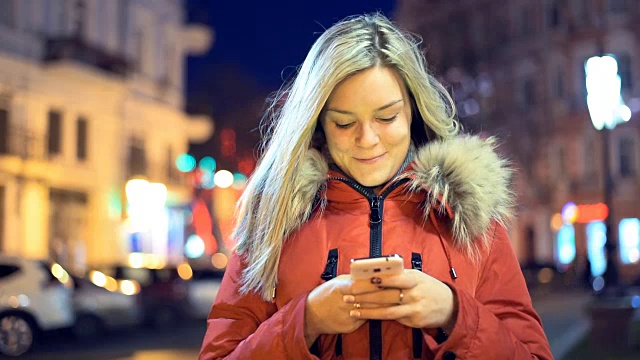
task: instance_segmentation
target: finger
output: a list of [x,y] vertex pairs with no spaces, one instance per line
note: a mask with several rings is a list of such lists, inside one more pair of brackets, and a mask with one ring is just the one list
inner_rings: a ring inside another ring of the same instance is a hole
[[371,309],[375,309],[387,306],[390,306],[388,305],[369,303],[360,303],[356,302],[351,304],[352,307],[348,309],[350,310]]
[[378,285],[385,288],[410,289],[416,286],[420,277],[423,276],[430,276],[419,271],[417,275],[416,272],[412,270],[406,270],[403,274],[385,277],[381,277]]
[[407,297],[407,293],[403,291],[401,296],[400,289],[385,289],[374,292],[358,295],[351,295],[353,296],[345,295],[343,298],[344,301],[348,303],[386,304],[387,305],[393,304],[397,304],[408,301]]
[[362,307],[359,309],[354,309],[350,311],[350,316],[354,318],[362,319],[375,320],[396,320],[410,316],[412,312],[412,307],[409,305],[398,305],[396,306],[392,306],[376,308],[368,308]]
[[355,295],[369,293],[376,292],[381,290],[381,286],[379,284],[371,282],[370,280],[353,280],[351,284],[350,291],[345,294],[351,294]]

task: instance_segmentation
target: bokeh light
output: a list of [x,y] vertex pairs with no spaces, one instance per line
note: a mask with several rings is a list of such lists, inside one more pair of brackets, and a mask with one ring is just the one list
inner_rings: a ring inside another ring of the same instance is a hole
[[195,169],[196,165],[196,161],[194,157],[192,155],[188,154],[181,154],[176,160],[176,166],[179,171],[184,172],[189,172]]
[[230,171],[226,170],[221,170],[215,173],[214,179],[215,185],[221,188],[226,188],[230,187],[233,183],[234,181],[234,177],[232,173]]
[[199,168],[204,171],[207,172],[215,172],[217,164],[214,158],[213,158],[209,156],[205,156],[200,160],[199,164]]

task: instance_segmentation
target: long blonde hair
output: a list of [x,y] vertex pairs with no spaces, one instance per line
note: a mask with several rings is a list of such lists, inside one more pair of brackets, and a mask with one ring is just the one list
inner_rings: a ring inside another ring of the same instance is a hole
[[237,241],[236,250],[245,263],[242,292],[256,291],[266,300],[270,300],[277,281],[277,272],[283,242],[292,230],[287,222],[292,213],[292,200],[297,172],[310,147],[322,109],[333,89],[342,81],[353,74],[375,66],[385,66],[393,68],[401,75],[414,102],[414,120],[419,116],[424,123],[425,130],[442,139],[454,137],[459,130],[453,101],[443,86],[428,72],[425,59],[419,48],[419,39],[399,29],[383,15],[371,14],[348,18],[332,26],[323,33],[313,45],[293,82],[279,91],[274,99],[265,119],[269,123],[263,146],[263,154],[238,204],[237,213],[238,222],[232,235]]

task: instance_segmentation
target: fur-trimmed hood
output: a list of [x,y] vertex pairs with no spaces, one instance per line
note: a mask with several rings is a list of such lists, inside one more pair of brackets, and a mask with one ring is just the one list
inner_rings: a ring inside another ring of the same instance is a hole
[[[476,136],[463,135],[447,140],[433,141],[418,149],[408,171],[400,176],[411,178],[409,188],[413,191],[425,190],[426,198],[425,219],[433,208],[441,212],[447,211],[452,218],[450,222],[455,245],[459,247],[469,247],[474,239],[484,234],[493,220],[503,224],[512,216],[514,196],[510,188],[513,171],[508,162],[496,153],[497,141],[493,138],[483,139]],[[287,212],[287,233],[291,232],[303,223],[310,215],[315,198],[322,195],[322,190],[328,178],[328,165],[326,160],[317,150],[310,150],[298,170],[291,210]]]

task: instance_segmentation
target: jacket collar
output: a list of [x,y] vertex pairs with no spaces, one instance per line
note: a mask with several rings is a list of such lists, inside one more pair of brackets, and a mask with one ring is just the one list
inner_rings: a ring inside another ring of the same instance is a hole
[[[431,210],[448,214],[451,219],[450,224],[454,242],[457,246],[468,247],[478,237],[485,234],[493,221],[504,224],[511,218],[514,201],[514,194],[510,189],[513,171],[508,161],[500,157],[496,152],[497,142],[495,138],[482,139],[476,136],[465,135],[446,140],[432,141],[415,151],[413,161],[399,177],[406,177],[410,179],[408,186],[410,191],[424,193],[425,198],[424,217],[427,218]],[[294,203],[302,206],[297,206],[302,212],[287,220],[288,232],[301,224],[301,219],[312,211],[313,204],[326,202],[327,179],[332,175],[325,159],[317,150],[311,149],[299,169],[294,194]]]

